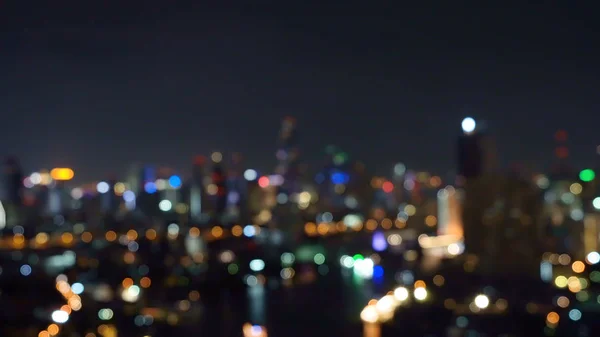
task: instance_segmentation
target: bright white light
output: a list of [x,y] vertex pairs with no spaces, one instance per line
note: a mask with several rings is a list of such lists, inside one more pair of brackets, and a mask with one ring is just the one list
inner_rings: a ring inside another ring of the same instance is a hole
[[79,283],[75,283],[71,285],[71,289],[74,294],[80,295],[84,291],[84,287],[83,284]]
[[161,200],[159,204],[159,209],[164,212],[166,212],[170,211],[172,207],[172,203],[168,200]]
[[51,317],[53,322],[60,324],[62,324],[68,321],[69,317],[69,314],[66,312],[61,310],[57,310],[53,312],[52,311]]
[[138,300],[140,293],[140,289],[138,286],[134,285],[125,289],[121,292],[121,296],[124,301],[132,303],[136,302]]
[[600,210],[600,197],[595,197],[597,198],[594,198],[592,203],[593,207],[597,210]]
[[247,169],[244,173],[243,175],[246,180],[248,181],[252,181],[256,180],[258,175],[256,171],[252,169]]
[[256,228],[252,225],[248,225],[244,227],[243,232],[246,237],[253,237],[255,234],[256,236]]
[[596,264],[598,264],[600,261],[600,254],[597,252],[590,252],[587,256],[586,258],[589,263],[593,265]]
[[461,246],[457,243],[450,243],[452,244],[448,245],[447,250],[449,254],[455,256],[461,254],[463,250]]
[[379,320],[379,315],[375,306],[373,305],[367,305],[362,311],[360,315],[361,320],[368,323],[375,323]]
[[376,305],[376,309],[379,313],[384,315],[393,312],[396,306],[396,302],[394,296],[388,295],[386,295],[379,300]]
[[476,123],[474,119],[470,117],[468,117],[462,120],[461,126],[463,131],[464,132],[468,134],[471,133],[475,130],[476,126]]
[[6,227],[6,213],[1,201],[0,202],[0,229],[2,229]]
[[407,289],[403,287],[399,287],[394,290],[394,294],[395,298],[399,301],[404,301],[409,298],[409,293]]
[[422,301],[426,299],[428,294],[426,289],[421,287],[419,287],[414,290],[413,294],[416,300]]
[[261,271],[263,270],[265,266],[265,262],[263,260],[259,259],[251,260],[249,266],[252,271],[257,272]]
[[97,192],[103,194],[108,192],[110,188],[109,184],[106,182],[102,181],[97,184]]
[[478,308],[483,309],[487,308],[489,305],[489,298],[485,295],[478,295],[477,297],[476,295],[474,302],[475,304]]
[[355,273],[363,278],[368,279],[372,277],[373,276],[373,272],[374,262],[369,258],[367,258],[367,259],[355,261],[353,270]]

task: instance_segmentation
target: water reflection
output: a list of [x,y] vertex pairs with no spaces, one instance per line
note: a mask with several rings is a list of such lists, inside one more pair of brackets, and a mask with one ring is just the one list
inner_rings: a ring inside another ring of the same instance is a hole
[[263,285],[258,285],[247,288],[248,308],[248,312],[249,318],[252,324],[265,325],[266,323],[266,302],[265,289]]

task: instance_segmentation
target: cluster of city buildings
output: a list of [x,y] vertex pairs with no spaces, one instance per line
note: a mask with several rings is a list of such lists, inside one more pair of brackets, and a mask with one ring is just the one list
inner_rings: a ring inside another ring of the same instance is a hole
[[321,169],[311,171],[301,163],[298,153],[296,121],[287,117],[282,123],[276,152],[277,164],[273,172],[259,172],[244,165],[241,155],[235,154],[228,158],[219,152],[193,158],[191,175],[184,177],[174,169],[147,165],[134,166],[127,175],[77,186],[70,184],[76,172],[69,168],[57,168],[25,174],[14,157],[4,162],[0,199],[0,228],[7,230],[16,225],[32,223],[34,227],[40,222],[58,225],[70,221],[84,221],[90,226],[103,226],[107,219],[136,219],[142,222],[157,219],[197,226],[253,224],[277,227],[290,233],[301,232],[306,222],[331,223],[351,218],[354,225],[367,219],[378,221],[399,219],[418,232],[428,236],[427,245],[445,247],[458,241],[464,242],[466,252],[477,257],[490,272],[516,272],[536,270],[543,252],[568,253],[577,258],[599,250],[600,220],[600,192],[595,174],[596,168],[572,170],[568,164],[567,132],[556,132],[556,166],[544,173],[499,169],[493,138],[471,118],[465,118],[457,143],[457,174],[455,182],[443,182],[441,177],[430,173],[413,171],[398,162],[387,177],[371,176],[363,163],[351,160],[343,150],[329,145],[326,150],[327,162]]

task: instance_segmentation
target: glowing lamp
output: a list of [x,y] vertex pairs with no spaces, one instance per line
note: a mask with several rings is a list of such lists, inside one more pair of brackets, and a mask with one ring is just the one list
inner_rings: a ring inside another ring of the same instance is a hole
[[51,170],[50,174],[52,178],[53,179],[57,181],[67,181],[71,180],[74,176],[74,172],[72,169],[68,168],[55,168]]

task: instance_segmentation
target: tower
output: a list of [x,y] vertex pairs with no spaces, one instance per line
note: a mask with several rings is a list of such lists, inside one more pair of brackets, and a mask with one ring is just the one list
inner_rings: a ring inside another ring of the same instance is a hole
[[210,156],[213,162],[213,166],[211,176],[212,184],[215,188],[215,216],[220,220],[227,206],[227,177],[224,169],[222,165],[222,154],[219,152],[215,152]]
[[470,179],[479,177],[485,173],[489,173],[495,170],[497,165],[496,150],[492,138],[486,134],[473,118],[468,117],[463,120],[461,125],[463,134],[459,136],[458,143],[458,174],[461,179]]
[[189,206],[190,216],[193,221],[199,221],[202,219],[203,205],[204,200],[206,200],[206,196],[204,186],[205,168],[206,158],[203,156],[196,156],[194,159],[192,169],[192,177],[190,186],[189,199]]

